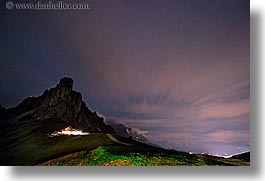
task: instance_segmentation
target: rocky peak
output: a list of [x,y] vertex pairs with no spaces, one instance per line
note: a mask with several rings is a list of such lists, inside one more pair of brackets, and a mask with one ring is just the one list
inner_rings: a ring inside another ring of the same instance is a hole
[[73,79],[68,77],[63,77],[65,78],[60,79],[60,81],[58,85],[55,87],[59,89],[64,89],[68,91],[66,92],[70,92],[73,88],[74,79],[73,81]]
[[68,77],[63,77],[65,78],[60,79],[59,85],[58,83],[55,88],[50,89],[49,91],[47,90],[44,92],[43,97],[45,97],[49,92],[50,96],[50,97],[57,98],[65,98],[65,97],[70,95],[73,91],[73,85],[74,81],[73,79]]
[[76,128],[93,132],[115,132],[110,126],[104,125],[103,118],[98,116],[95,112],[90,111],[83,100],[81,93],[73,90],[73,79],[68,77],[63,77],[60,81],[55,87],[45,91],[41,96],[37,97],[30,97],[25,99],[22,103],[6,112],[7,118],[13,117],[11,118],[13,124],[19,123],[19,125],[28,124],[31,122],[50,120],[57,120],[64,121],[67,126],[70,125]]
[[71,89],[73,88],[73,84],[74,80],[72,78],[68,77],[63,77],[65,78],[61,78],[59,84],[59,85],[63,86],[68,87]]

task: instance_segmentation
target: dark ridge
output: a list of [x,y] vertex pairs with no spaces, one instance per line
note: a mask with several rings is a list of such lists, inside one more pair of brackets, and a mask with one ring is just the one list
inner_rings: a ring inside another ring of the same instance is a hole
[[244,153],[232,156],[231,158],[236,159],[244,160],[249,162],[250,160],[250,152],[246,152]]

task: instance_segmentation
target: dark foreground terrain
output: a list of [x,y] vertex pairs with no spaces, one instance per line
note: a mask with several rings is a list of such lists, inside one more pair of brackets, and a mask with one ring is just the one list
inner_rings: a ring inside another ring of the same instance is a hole
[[109,166],[248,166],[249,162],[244,161],[236,159],[227,159],[215,157],[208,156],[188,155],[187,153],[164,151],[166,150],[147,150],[143,147],[129,147],[121,145],[113,145],[109,146],[100,146],[96,148],[91,150],[87,150],[71,154],[55,159],[49,161],[39,165],[46,166]]
[[46,124],[37,123],[24,128],[11,132],[7,134],[9,138],[6,143],[7,147],[2,147],[0,157],[1,165],[38,165],[55,166],[59,165],[66,166],[134,166],[175,166],[179,165],[183,166],[218,166],[222,165],[227,166],[247,166],[250,162],[237,158],[228,159],[204,155],[198,155],[159,148],[142,143],[136,141],[128,138],[124,138],[113,134],[97,133],[92,133],[86,136],[66,136],[50,137],[47,135],[55,129],[65,125],[57,123],[50,123],[51,127],[47,127]]

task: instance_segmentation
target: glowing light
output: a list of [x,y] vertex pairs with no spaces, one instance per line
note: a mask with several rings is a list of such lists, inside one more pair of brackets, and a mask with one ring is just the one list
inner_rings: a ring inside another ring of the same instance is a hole
[[80,131],[75,129],[70,126],[69,126],[66,128],[62,129],[61,134],[72,135],[80,135],[83,133]]
[[81,135],[83,136],[91,134],[88,132],[82,132],[81,130],[77,130],[73,128],[70,126],[68,126],[68,127],[61,130],[61,132],[58,132],[56,131],[49,135],[49,137],[59,136],[64,135]]
[[61,133],[63,134],[70,135],[79,135],[83,133],[80,131],[63,131],[63,129]]

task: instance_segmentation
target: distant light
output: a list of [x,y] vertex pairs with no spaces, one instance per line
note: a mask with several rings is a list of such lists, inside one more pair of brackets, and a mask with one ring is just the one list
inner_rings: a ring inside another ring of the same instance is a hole
[[225,158],[229,158],[233,156],[232,155],[224,154],[213,154],[213,156],[221,157]]
[[62,134],[69,135],[79,135],[83,133],[80,131],[63,131],[62,129]]
[[225,158],[229,158],[233,156],[230,155],[229,155],[222,156]]
[[194,154],[191,152],[189,152],[189,154]]

